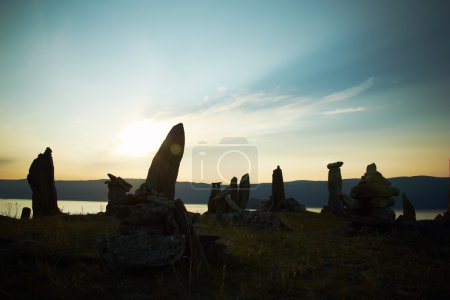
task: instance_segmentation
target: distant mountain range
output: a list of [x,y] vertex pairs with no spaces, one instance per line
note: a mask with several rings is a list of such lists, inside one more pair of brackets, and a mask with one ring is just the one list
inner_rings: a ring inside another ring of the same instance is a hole
[[[449,178],[443,178],[424,176],[414,176],[412,177],[401,177],[389,178],[393,186],[399,188],[401,192],[405,192],[414,206],[419,209],[446,209],[450,195],[450,186]],[[86,200],[107,201],[107,187],[104,183],[106,179],[102,180],[70,181],[55,181],[59,200]],[[316,181],[298,180],[300,181],[285,182],[285,189],[286,197],[293,197],[308,207],[323,207],[328,201],[327,181]],[[185,203],[194,204],[206,204],[210,193],[210,185],[202,183],[176,182],[176,197],[181,198]],[[0,198],[19,199],[31,199],[31,190],[26,180],[0,180]],[[271,192],[271,183],[264,183],[257,185],[251,185],[252,190],[250,194],[249,208],[256,208],[263,199],[267,199]],[[349,194],[351,188],[358,183],[360,179],[343,179],[343,192]],[[126,179],[133,187],[132,191],[145,181],[143,179]],[[401,208],[401,198],[397,196],[395,208]]]

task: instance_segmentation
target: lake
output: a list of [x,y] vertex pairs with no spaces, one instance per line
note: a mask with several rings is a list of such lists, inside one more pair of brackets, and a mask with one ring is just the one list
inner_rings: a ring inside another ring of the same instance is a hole
[[[77,214],[94,214],[100,212],[105,212],[107,203],[106,201],[89,201],[67,200],[58,200],[58,206],[64,213]],[[33,202],[29,199],[0,199],[0,215],[9,216],[19,218],[23,207],[31,207]],[[416,216],[417,220],[427,220],[434,219],[439,214],[445,213],[443,209],[421,209],[416,211]],[[204,213],[207,209],[207,204],[185,204],[187,210],[196,213]],[[318,213],[320,212],[321,208],[314,207],[310,207],[306,210]],[[402,214],[402,210],[395,209],[396,216]]]

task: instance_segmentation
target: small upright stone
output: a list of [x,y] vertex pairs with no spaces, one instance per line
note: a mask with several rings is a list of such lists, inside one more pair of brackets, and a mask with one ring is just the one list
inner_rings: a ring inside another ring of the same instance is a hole
[[328,205],[330,211],[337,215],[343,214],[343,209],[344,207],[342,199],[342,179],[340,167],[343,165],[343,162],[339,162],[331,163],[326,166],[329,170],[328,175],[328,192],[329,190]]
[[19,218],[23,220],[30,219],[31,213],[31,209],[28,207],[23,207],[21,215],[21,218]]
[[272,180],[272,190],[271,201],[272,201],[270,209],[273,212],[278,210],[282,201],[285,199],[284,184],[284,182],[282,172],[280,166],[276,166],[278,167],[274,171],[273,169]]
[[174,201],[175,191],[175,185],[178,174],[180,162],[183,156],[185,143],[185,136],[183,124],[179,123],[172,128],[161,145],[158,151],[154,157],[148,172],[147,178],[145,183],[141,185],[141,186],[137,192],[148,191],[158,194],[162,194],[167,198]]
[[54,168],[52,156],[52,151],[48,146],[44,153],[39,155],[31,164],[27,178],[29,184],[32,190],[32,201],[33,215],[34,217],[54,215],[61,213],[57,205],[57,195],[54,177]]
[[249,174],[247,173],[242,176],[239,185],[239,202],[238,204],[240,208],[245,209],[248,201],[249,200],[250,190],[250,183]]
[[212,185],[210,194],[208,202],[208,213],[216,213],[217,209],[217,202],[216,204],[213,200],[221,191],[221,182],[215,182],[217,183],[212,183]]

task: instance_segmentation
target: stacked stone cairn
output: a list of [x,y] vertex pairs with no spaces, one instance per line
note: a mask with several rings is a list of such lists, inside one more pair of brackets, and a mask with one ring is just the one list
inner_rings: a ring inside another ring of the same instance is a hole
[[276,212],[282,210],[286,211],[295,212],[306,211],[306,207],[293,198],[286,199],[285,195],[283,175],[280,166],[277,166],[277,168],[273,170],[272,179],[272,194],[268,200],[263,201],[258,209],[259,212]]
[[108,174],[110,178],[108,182],[109,194],[108,214],[115,215],[121,221],[118,235],[102,245],[102,250],[105,257],[120,267],[127,268],[145,268],[173,264],[184,256],[190,257],[194,270],[198,272],[207,264],[198,236],[193,228],[191,219],[181,199],[174,200],[176,179],[178,174],[179,165],[183,155],[185,140],[183,124],[180,123],[172,128],[153,159],[146,180],[134,194],[126,194],[132,186],[119,177]]
[[385,178],[383,176],[380,172],[378,172],[375,163],[373,163],[367,166],[366,172],[362,177],[359,183],[351,189],[352,204],[348,206],[350,207],[349,212],[354,216],[364,217],[367,223],[392,224],[395,220],[395,212],[390,208],[395,204],[395,200],[391,197],[399,195],[399,190],[396,188],[391,186],[391,182]]

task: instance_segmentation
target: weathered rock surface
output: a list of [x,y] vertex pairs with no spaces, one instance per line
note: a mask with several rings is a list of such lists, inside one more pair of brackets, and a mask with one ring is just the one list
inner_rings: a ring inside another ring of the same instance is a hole
[[145,183],[141,185],[139,189],[136,193],[147,191],[158,194],[162,193],[167,198],[170,200],[174,200],[175,192],[175,185],[178,173],[180,163],[184,153],[185,139],[184,128],[182,122],[173,127],[166,137],[152,161],[151,165],[148,172],[147,178]]
[[44,153],[39,155],[31,164],[27,178],[29,184],[32,190],[32,201],[33,215],[34,217],[54,215],[60,213],[60,211],[57,205],[57,193],[54,178],[54,168],[51,149],[47,147]]
[[220,215],[212,215],[209,217],[215,217],[220,220],[226,222],[238,224],[248,225],[257,228],[262,228],[285,229],[289,229],[276,215],[275,213],[269,212],[249,211],[243,210],[239,210],[241,211]]
[[238,204],[240,208],[245,209],[247,205],[249,199],[250,193],[250,178],[248,173],[242,176],[239,185],[239,202]]
[[110,252],[111,258],[119,267],[128,268],[140,268],[161,266],[171,264],[179,260],[185,252],[186,246],[185,237],[180,234],[162,235],[164,234],[154,234],[141,231],[138,231],[127,235],[120,235],[110,241]]
[[343,214],[343,206],[344,208],[343,202],[341,198],[342,194],[342,179],[340,167],[343,165],[343,162],[339,162],[331,163],[326,166],[329,170],[328,175],[328,189],[329,193],[328,202],[328,207],[330,211],[337,215]]

